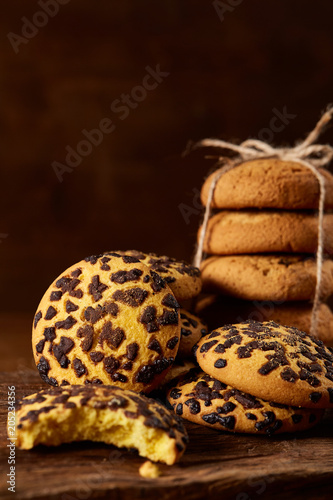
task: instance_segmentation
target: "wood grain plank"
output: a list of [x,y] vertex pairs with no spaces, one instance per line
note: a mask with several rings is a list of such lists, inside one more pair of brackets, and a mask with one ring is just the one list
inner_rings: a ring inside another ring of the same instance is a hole
[[[138,470],[144,459],[133,453],[100,443],[86,442],[67,444],[54,448],[38,447],[30,451],[16,450],[17,466],[17,486],[16,499],[49,499],[66,500],[96,498],[128,499],[139,498],[164,500],[181,496],[187,499],[216,498],[233,498],[239,500],[262,498],[292,498],[297,500],[307,498],[325,499],[330,497],[331,485],[333,481],[333,412],[329,411],[318,428],[298,434],[268,438],[264,436],[236,435],[216,431],[186,422],[190,438],[188,449],[179,464],[171,467],[161,464],[162,476],[153,480],[141,478]],[[0,460],[6,465],[8,454],[5,426],[7,407],[7,385],[15,385],[17,399],[45,387],[38,374],[29,371],[25,373],[0,373],[0,391],[1,397],[0,416],[1,426],[0,439],[1,445]],[[0,498],[13,498],[5,483],[1,478]]]

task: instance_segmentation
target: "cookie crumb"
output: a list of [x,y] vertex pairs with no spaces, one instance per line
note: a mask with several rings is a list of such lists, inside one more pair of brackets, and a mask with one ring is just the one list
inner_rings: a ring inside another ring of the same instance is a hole
[[157,465],[148,460],[147,461],[143,463],[139,469],[139,472],[142,477],[147,478],[156,478],[160,476],[161,472]]

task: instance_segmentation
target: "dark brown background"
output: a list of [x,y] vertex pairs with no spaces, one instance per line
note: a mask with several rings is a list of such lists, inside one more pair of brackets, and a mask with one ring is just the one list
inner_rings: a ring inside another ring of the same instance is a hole
[[[278,144],[304,137],[332,98],[333,78],[333,6],[330,0],[317,3],[301,0],[283,0],[267,2],[229,0],[232,6],[221,22],[212,2],[171,0],[149,1],[71,0],[26,44],[21,44],[16,55],[7,37],[8,31],[21,35],[23,15],[30,19],[40,8],[36,1],[10,0],[4,4],[0,20],[1,32],[0,66],[1,96],[0,130],[1,134],[1,216],[0,233],[9,235],[0,240],[1,306],[2,311],[25,311],[32,316],[43,293],[53,279],[67,267],[85,256],[105,250],[135,248],[191,260],[196,230],[200,217],[193,198],[211,164],[197,153],[182,159],[181,154],[188,141],[210,136],[241,140],[258,136],[259,131],[268,126],[276,108],[297,115],[284,129],[274,135],[273,142]],[[116,127],[73,172],[64,174],[63,183],[59,182],[51,166],[54,160],[64,162],[66,145],[74,147],[83,138],[81,130],[95,128],[104,116],[113,119]],[[146,65],[155,68],[157,64],[170,75],[122,120],[110,110],[110,104],[123,93],[128,93],[143,81]],[[181,203],[195,208],[187,225],[178,207]],[[325,141],[333,141],[331,129],[324,136]]]

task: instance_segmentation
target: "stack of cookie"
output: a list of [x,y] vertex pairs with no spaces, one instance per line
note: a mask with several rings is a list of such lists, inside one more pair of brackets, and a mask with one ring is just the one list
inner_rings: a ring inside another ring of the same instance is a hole
[[[259,310],[261,314],[256,319],[270,319],[310,331],[312,305],[316,284],[316,264],[314,256],[318,242],[318,218],[316,212],[319,200],[319,187],[317,179],[307,168],[298,163],[269,158],[249,161],[224,174],[218,181],[213,195],[212,208],[218,210],[209,221],[204,240],[204,252],[210,255],[202,264],[203,290],[236,299],[226,308],[218,305],[219,319],[215,325],[210,323],[211,328],[225,323],[224,311],[229,313],[228,321],[236,320]],[[333,208],[333,176],[323,168],[321,172],[325,179],[326,189],[324,222],[324,248],[325,258],[322,275],[321,298],[323,302],[333,293],[333,263],[330,257],[333,252],[333,214],[328,211]],[[333,342],[333,315],[329,308],[324,304],[320,307],[317,336],[326,341]],[[207,203],[208,191],[212,181],[212,175],[203,184],[201,195],[203,204]],[[270,303],[270,307],[262,307],[261,301]],[[230,319],[230,309],[237,315]],[[198,234],[198,240],[201,234],[201,228]]]
[[167,397],[176,414],[194,422],[220,430],[236,432],[273,434],[307,429],[319,422],[326,408],[333,408],[333,355],[322,342],[292,327],[283,327],[273,322],[245,322],[218,328],[199,341],[196,347],[196,355],[200,368],[181,379],[168,393]]

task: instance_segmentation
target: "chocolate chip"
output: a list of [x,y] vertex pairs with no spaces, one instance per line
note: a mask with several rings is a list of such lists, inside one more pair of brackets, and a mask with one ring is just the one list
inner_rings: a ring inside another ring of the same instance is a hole
[[44,318],[46,320],[51,320],[55,315],[56,317],[57,311],[54,307],[50,306],[48,308]]
[[113,381],[118,381],[124,383],[128,381],[128,378],[123,374],[117,372],[113,374],[112,373],[111,377]]
[[[219,353],[225,353],[225,349],[223,345],[224,344],[218,344],[214,350],[214,352],[221,354]],[[209,337],[210,339],[210,336]]]
[[82,274],[82,270],[79,268],[78,268],[74,270],[71,274],[72,277],[77,278]]
[[103,308],[106,312],[107,313],[114,317],[117,317],[119,311],[119,307],[116,303],[112,302],[106,302],[103,307]]
[[45,328],[44,331],[43,335],[44,335],[46,341],[48,341],[52,342],[56,337],[55,328],[53,327],[47,327],[49,328]]
[[139,345],[138,344],[134,342],[126,346],[126,356],[129,360],[134,361],[136,358],[138,353],[139,347]]
[[112,328],[112,322],[108,322],[103,325],[102,331],[99,338],[99,344],[102,345],[105,340],[107,342],[108,347],[118,348],[122,342],[126,337],[125,336],[124,330],[118,327],[114,328]]
[[79,307],[80,306],[76,305],[69,300],[67,300],[66,303],[66,312],[68,313],[73,312],[79,309]]
[[[246,394],[241,392],[235,389],[233,394],[232,394],[236,401],[237,401],[246,409],[255,409],[262,408],[263,406],[255,397],[249,394]],[[227,392],[224,396],[225,401],[226,400]]]
[[257,420],[257,416],[251,413],[246,413],[245,415],[247,419],[252,420]]
[[69,361],[67,357],[66,356],[67,352],[68,354],[74,346],[75,345],[72,339],[62,336],[58,345],[53,345],[53,353],[58,362],[62,368],[67,368],[69,363]]
[[130,361],[128,361],[124,363],[121,367],[123,369],[129,371],[131,371],[133,367],[133,363]]
[[42,312],[40,311],[38,311],[35,316],[34,321],[34,327],[35,329],[39,321],[42,317]]
[[176,407],[176,414],[178,415],[182,415],[183,413],[183,405],[182,403],[178,403]]
[[214,412],[209,414],[203,415],[202,415],[201,419],[208,423],[212,425],[218,422],[218,414]]
[[104,365],[104,368],[107,373],[111,375],[119,368],[119,362],[115,357],[111,356],[107,357],[105,357],[103,361]]
[[234,429],[236,421],[235,417],[234,416],[220,417],[219,415],[218,420],[218,421],[221,425],[230,430]]
[[73,325],[77,323],[77,320],[72,317],[73,316],[68,316],[65,320],[56,322],[55,325],[55,327],[59,329],[63,329],[67,330],[71,328],[72,328]]
[[322,394],[323,393],[318,392],[314,392],[309,395],[309,400],[310,398],[311,402],[315,403],[319,402],[320,398],[321,400]]
[[185,402],[185,403],[189,408],[190,413],[193,414],[198,414],[200,411],[201,410],[200,403],[193,398],[190,399]]
[[155,293],[159,292],[166,287],[166,284],[164,279],[155,272],[151,270],[150,274],[152,278],[151,288],[152,288]]
[[108,286],[100,282],[100,278],[99,275],[95,275],[94,277],[93,275],[91,282],[88,287],[88,293],[93,296],[95,302],[99,301],[102,297],[103,292],[108,288]]
[[73,366],[76,376],[79,378],[85,374],[87,374],[87,369],[80,359],[76,358],[73,361]]
[[129,281],[137,281],[143,273],[144,272],[140,270],[135,268],[129,271],[121,270],[117,271],[117,272],[112,274],[110,278],[111,281],[117,283],[117,284],[121,284],[125,283]]
[[295,383],[299,378],[296,372],[291,369],[290,367],[287,367],[283,369],[283,370],[280,374],[281,378],[284,380],[288,382]]
[[147,306],[144,310],[139,320],[142,324],[144,324],[149,334],[157,331],[159,330],[159,326],[156,320],[157,311],[155,306]]
[[40,359],[38,365],[37,363],[37,368],[42,379],[44,381],[48,383],[49,383],[48,373],[50,369],[50,366],[47,360],[42,356]]
[[166,310],[164,310],[162,315],[158,318],[158,323],[163,326],[170,325],[177,325],[179,321],[178,314],[175,310],[170,311]]
[[112,296],[114,300],[121,302],[132,307],[138,307],[144,302],[148,295],[148,292],[138,287],[127,290],[117,290]]
[[148,349],[155,351],[161,354],[162,353],[162,349],[160,344],[158,340],[156,339],[152,339],[148,345]]
[[227,385],[217,380],[214,380],[213,387],[212,387],[214,391],[220,391],[226,389]]
[[170,393],[170,397],[173,399],[179,399],[177,398],[181,397],[181,390],[177,389],[179,388],[175,388],[173,389],[172,389]]
[[60,291],[53,291],[52,293],[51,291],[50,297],[50,301],[58,301],[60,300],[62,296],[62,292]]
[[161,303],[165,306],[168,307],[175,309],[181,308],[180,307],[180,306],[173,294],[168,293],[163,299]]
[[223,359],[219,359],[214,363],[214,367],[217,368],[223,368],[227,365],[227,361]]
[[273,359],[264,364],[258,371],[261,375],[268,375],[270,372],[274,370],[280,366],[279,362]]
[[168,349],[173,350],[176,346],[179,340],[178,337],[175,336],[168,340],[167,344],[166,345]]
[[103,352],[95,351],[89,354],[91,359],[94,364],[96,364],[103,360],[104,356]]
[[200,349],[200,353],[206,352],[210,349],[219,342],[217,341],[219,340],[212,340],[212,341],[204,343],[201,347]]
[[80,327],[77,331],[77,334],[76,334],[78,338],[83,338],[83,339],[80,345],[82,350],[87,353],[92,347],[94,336],[94,329],[93,327],[89,325],[85,325],[84,327]]
[[232,411],[236,408],[236,405],[234,403],[230,402],[226,402],[222,407],[217,407],[217,410],[218,414],[226,414],[231,412]]
[[45,343],[45,339],[41,339],[36,345],[36,349],[37,353],[42,353],[44,348]]

